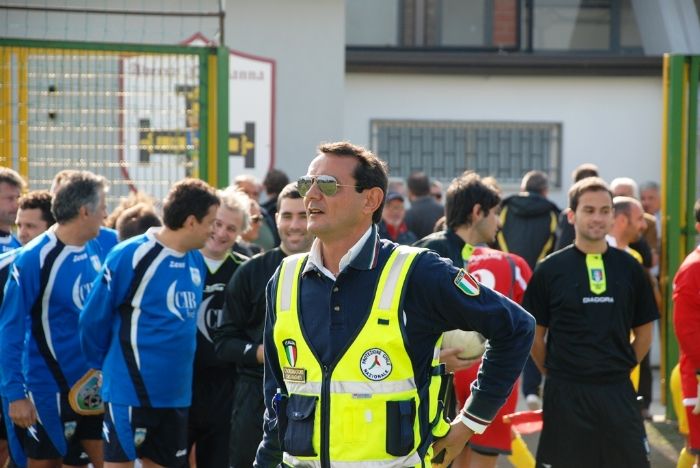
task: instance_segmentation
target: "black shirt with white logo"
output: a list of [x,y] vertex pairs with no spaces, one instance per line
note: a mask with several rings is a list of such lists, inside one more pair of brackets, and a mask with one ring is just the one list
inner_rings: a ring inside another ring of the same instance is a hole
[[216,355],[213,342],[213,335],[222,322],[225,287],[240,265],[249,258],[232,251],[215,271],[211,271],[207,265],[207,273],[203,290],[202,299],[197,315],[197,345],[194,363],[194,379],[198,380],[198,375],[205,373],[210,369],[217,370],[224,368],[230,369],[231,374],[235,369],[228,363],[219,359]]
[[632,256],[620,249],[609,247],[602,256],[605,268],[606,290],[600,294],[594,294],[590,289],[585,253],[571,245],[549,256],[537,265],[525,294],[523,305],[537,320],[537,324],[548,328],[545,365],[549,375],[569,380],[594,383],[620,380],[628,377],[631,370],[637,363],[634,351],[630,343],[630,333],[632,329],[658,319],[659,315],[649,281],[639,263]]

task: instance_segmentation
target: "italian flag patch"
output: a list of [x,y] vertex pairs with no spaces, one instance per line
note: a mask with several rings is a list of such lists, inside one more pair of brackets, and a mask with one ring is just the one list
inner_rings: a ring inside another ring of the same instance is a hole
[[469,296],[478,296],[480,291],[479,284],[470,274],[463,269],[460,270],[454,281],[455,285],[464,293]]

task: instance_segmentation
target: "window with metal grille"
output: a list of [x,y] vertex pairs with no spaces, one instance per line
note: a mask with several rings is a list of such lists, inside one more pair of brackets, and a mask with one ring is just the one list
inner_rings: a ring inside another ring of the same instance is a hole
[[423,171],[433,178],[449,181],[466,170],[474,170],[483,177],[490,176],[495,177],[499,183],[507,186],[519,184],[523,175],[530,170],[539,170],[548,174],[551,187],[561,187],[561,139],[562,125],[558,123],[536,122],[480,122],[397,120],[371,120],[371,147],[389,166],[391,176],[405,178],[415,171]]

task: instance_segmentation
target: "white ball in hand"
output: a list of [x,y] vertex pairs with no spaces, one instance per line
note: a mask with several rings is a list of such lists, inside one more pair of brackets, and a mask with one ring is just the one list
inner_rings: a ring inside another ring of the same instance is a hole
[[446,332],[443,334],[442,349],[451,348],[461,348],[463,351],[457,356],[462,359],[475,359],[481,357],[485,351],[486,344],[486,340],[480,333],[473,331],[466,331],[458,329]]

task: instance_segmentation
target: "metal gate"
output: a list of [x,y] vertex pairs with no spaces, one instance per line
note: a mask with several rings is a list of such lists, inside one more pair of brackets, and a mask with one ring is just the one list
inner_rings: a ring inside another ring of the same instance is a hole
[[228,103],[228,51],[222,47],[156,46],[0,39],[0,166],[13,167],[25,177],[31,189],[48,188],[55,173],[63,169],[86,169],[105,176],[112,182],[109,197],[110,205],[130,191],[143,191],[159,199],[163,197],[172,183],[186,176],[199,177],[216,186],[227,185],[228,108],[217,103]]

